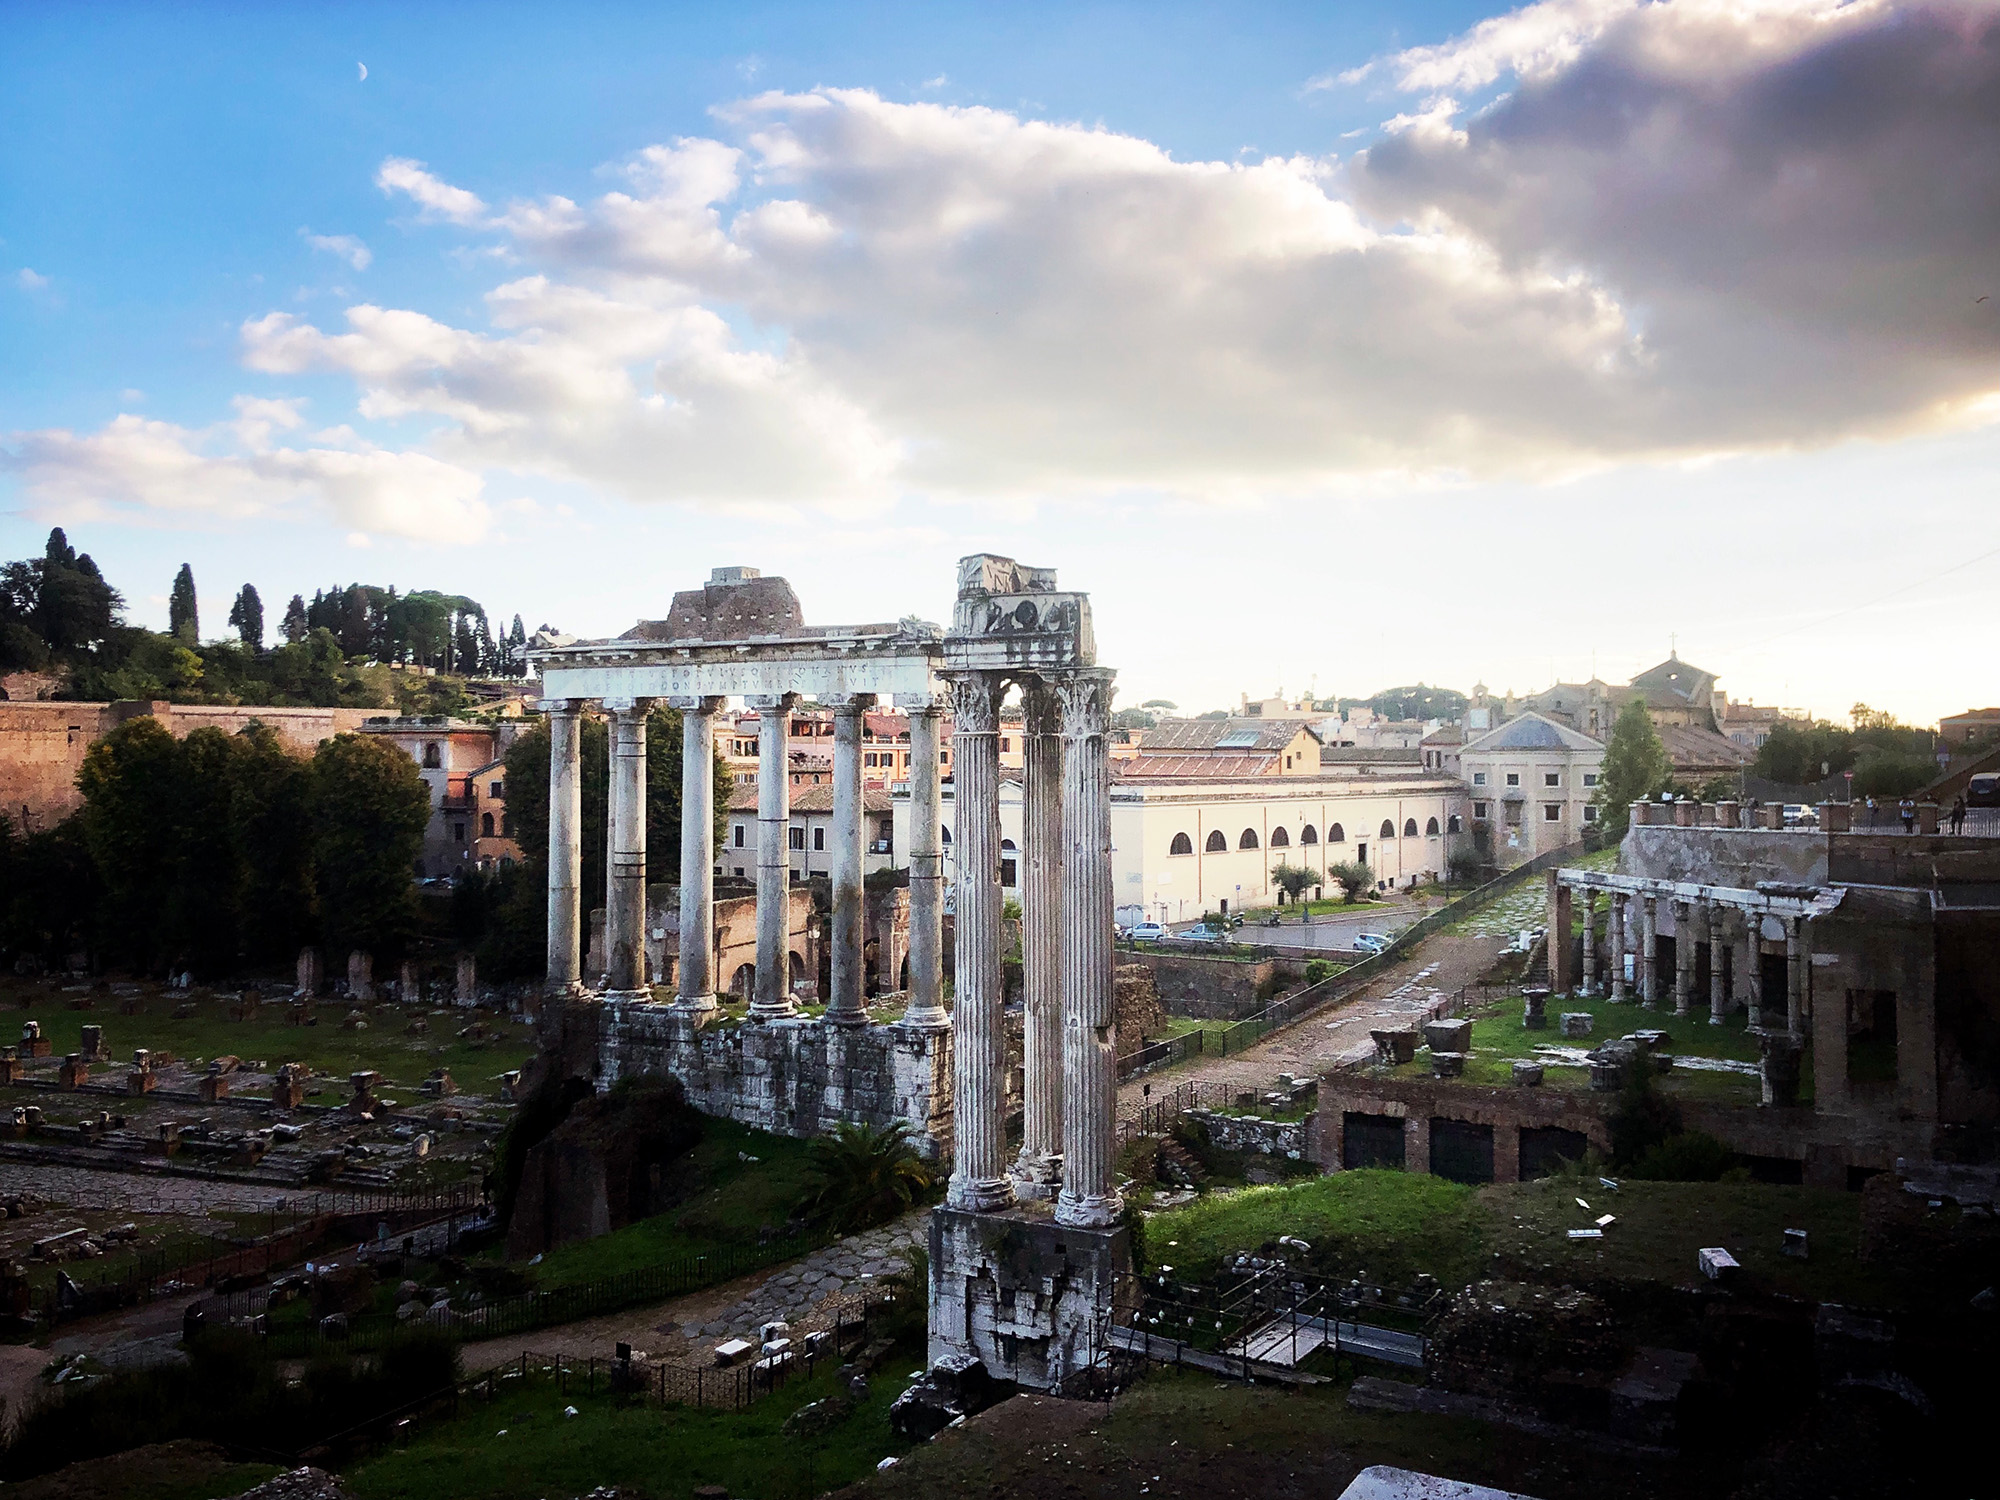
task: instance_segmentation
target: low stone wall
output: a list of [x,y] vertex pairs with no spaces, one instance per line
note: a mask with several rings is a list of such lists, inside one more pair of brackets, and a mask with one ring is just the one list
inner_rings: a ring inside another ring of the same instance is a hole
[[880,1128],[903,1120],[921,1152],[934,1160],[949,1156],[952,1124],[952,1052],[950,1031],[891,1025],[836,1026],[813,1020],[697,1026],[665,1004],[636,1002],[596,1002],[597,1088],[607,1090],[623,1078],[663,1073],[679,1080],[689,1102],[704,1112],[785,1136],[810,1139],[846,1121]]
[[1198,1109],[1188,1111],[1188,1116],[1206,1129],[1211,1146],[1222,1151],[1249,1152],[1304,1160],[1317,1123],[1317,1115],[1309,1114],[1300,1121],[1277,1121],[1254,1116],[1238,1116]]
[[1138,950],[1119,954],[1120,965],[1141,965],[1152,972],[1163,1009],[1171,1016],[1207,1020],[1237,1020],[1256,1012],[1266,1002],[1258,996],[1275,981],[1303,981],[1303,964],[1293,960],[1270,958],[1249,962],[1199,955]]

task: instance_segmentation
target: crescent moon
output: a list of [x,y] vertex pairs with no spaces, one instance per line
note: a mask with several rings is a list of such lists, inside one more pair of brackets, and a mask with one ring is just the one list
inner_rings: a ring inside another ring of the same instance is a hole
[[368,72],[365,63],[357,63],[358,73],[358,81],[365,81],[368,76]]

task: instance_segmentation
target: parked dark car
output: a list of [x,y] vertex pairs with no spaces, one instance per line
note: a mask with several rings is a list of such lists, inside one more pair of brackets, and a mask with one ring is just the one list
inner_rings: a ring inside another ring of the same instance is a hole
[[1983,773],[1969,778],[1965,797],[1967,807],[2000,807],[2000,773]]

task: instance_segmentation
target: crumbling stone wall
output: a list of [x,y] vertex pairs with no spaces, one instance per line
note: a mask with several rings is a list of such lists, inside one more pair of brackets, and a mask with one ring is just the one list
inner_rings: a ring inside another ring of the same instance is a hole
[[1251,1116],[1228,1115],[1206,1110],[1190,1110],[1188,1116],[1206,1129],[1210,1144],[1216,1149],[1231,1152],[1244,1152],[1303,1159],[1317,1122],[1315,1115],[1307,1115],[1303,1120],[1286,1122]]
[[898,1121],[906,1123],[920,1152],[934,1159],[949,1155],[951,1134],[951,1033],[892,1025],[836,1026],[813,1020],[697,1027],[691,1019],[662,1004],[586,1002],[596,1022],[598,1088],[607,1090],[622,1079],[661,1075],[677,1079],[690,1103],[703,1112],[783,1135],[810,1139],[847,1120],[881,1128]]
[[1160,1037],[1166,1030],[1167,1018],[1152,970],[1144,964],[1120,964],[1114,971],[1114,1008],[1116,1031],[1121,1051],[1135,1050],[1142,1037]]
[[1162,1006],[1169,1015],[1197,1019],[1238,1020],[1260,1009],[1273,983],[1303,980],[1303,968],[1297,964],[1275,958],[1249,962],[1190,954],[1137,951],[1119,955],[1123,966],[1143,967],[1153,974]]
[[605,1234],[672,1206],[684,1196],[688,1181],[686,1155],[700,1139],[700,1117],[686,1105],[682,1090],[672,1080],[658,1080],[580,1101],[551,1133],[527,1151],[508,1229],[508,1258],[523,1260],[560,1244]]

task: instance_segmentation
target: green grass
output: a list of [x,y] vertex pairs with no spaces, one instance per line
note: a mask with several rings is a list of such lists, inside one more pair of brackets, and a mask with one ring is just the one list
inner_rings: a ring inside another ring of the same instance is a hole
[[[923,1363],[923,1350],[911,1344],[894,1351],[871,1382],[871,1394],[842,1424],[816,1438],[786,1436],[782,1424],[799,1407],[835,1392],[833,1371],[794,1383],[740,1411],[671,1408],[584,1394],[574,1380],[565,1396],[550,1376],[503,1383],[496,1399],[462,1398],[459,1413],[423,1426],[408,1446],[362,1462],[342,1476],[355,1500],[540,1500],[544,1497],[584,1495],[597,1486],[614,1486],[657,1497],[684,1497],[701,1485],[723,1485],[730,1494],[769,1500],[817,1495],[871,1473],[883,1457],[904,1452],[909,1445],[890,1430],[887,1409],[905,1384],[900,1377]],[[564,1417],[564,1406],[576,1407],[576,1417]]]
[[1287,1234],[1311,1244],[1313,1262],[1400,1281],[1425,1271],[1450,1284],[1473,1276],[1483,1267],[1484,1232],[1472,1189],[1432,1176],[1377,1170],[1336,1173],[1296,1183],[1205,1195],[1194,1203],[1153,1216],[1144,1227],[1144,1254],[1149,1265],[1170,1264],[1182,1275],[1197,1279],[1212,1273],[1228,1254],[1254,1250]]
[[[1149,1265],[1168,1264],[1195,1280],[1208,1275],[1231,1253],[1256,1251],[1286,1234],[1312,1245],[1311,1262],[1324,1271],[1402,1280],[1424,1271],[1451,1287],[1483,1275],[1570,1283],[1609,1280],[1691,1287],[1701,1284],[1696,1253],[1709,1245],[1727,1247],[1740,1263],[1743,1288],[1802,1299],[1887,1307],[1921,1304],[1930,1294],[1921,1275],[1859,1261],[1861,1195],[1830,1190],[1736,1182],[1694,1183],[1622,1181],[1619,1190],[1604,1189],[1595,1172],[1575,1171],[1535,1182],[1471,1188],[1426,1175],[1376,1170],[1339,1173],[1296,1183],[1206,1195],[1195,1203],[1152,1216],[1143,1227],[1144,1254]],[[1812,1254],[1804,1261],[1782,1255],[1783,1229],[1807,1229]],[[1617,1216],[1601,1241],[1569,1241],[1567,1230],[1588,1227],[1604,1212]]]
[[[303,1062],[344,1097],[349,1073],[367,1068],[376,1071],[395,1088],[413,1090],[434,1068],[445,1067],[463,1092],[495,1097],[494,1075],[521,1068],[536,1047],[530,1029],[510,1019],[452,1009],[442,1016],[396,1006],[377,1006],[365,1031],[343,1030],[346,1003],[323,999],[317,1006],[318,1024],[310,1027],[287,1024],[285,1002],[267,1000],[253,1020],[229,1020],[226,1002],[196,990],[191,997],[148,992],[141,1015],[120,1015],[117,999],[98,996],[94,1011],[71,1011],[44,988],[28,990],[17,984],[0,987],[0,1002],[18,1004],[25,993],[36,996],[32,1008],[14,1011],[6,1025],[13,1036],[22,1020],[38,1020],[55,1058],[80,1049],[82,1025],[100,1025],[115,1062],[106,1072],[120,1074],[135,1047],[168,1052],[180,1060],[228,1055],[270,1063]],[[486,1042],[459,1041],[455,1033],[476,1018],[497,1038]],[[430,1034],[406,1037],[403,1029],[418,1014],[428,1016]],[[192,998],[197,1014],[184,1020],[171,1014],[185,998]]]
[[[1589,1048],[1637,1030],[1652,1029],[1667,1032],[1666,1049],[1674,1054],[1757,1062],[1758,1042],[1747,1031],[1743,1014],[1730,1015],[1720,1027],[1709,1026],[1705,1008],[1687,1017],[1675,1017],[1670,1010],[1646,1010],[1633,1001],[1613,1005],[1610,1000],[1550,997],[1547,1003],[1548,1028],[1531,1032],[1522,1023],[1523,1002],[1516,992],[1473,1011],[1472,1053],[1462,1075],[1468,1084],[1511,1085],[1511,1064],[1517,1060],[1543,1061],[1534,1050],[1539,1044]],[[1750,1075],[1677,1069],[1660,1079],[1661,1090],[1670,1096],[1716,1103],[1755,1103],[1760,1095],[1759,1079]],[[1547,1063],[1546,1084],[1552,1088],[1583,1089],[1587,1084],[1587,1069]],[[1560,1034],[1560,1014],[1582,1011],[1595,1017],[1590,1037],[1571,1041]],[[1391,1077],[1429,1077],[1431,1069],[1427,1056],[1421,1055],[1413,1062],[1388,1071]]]
[[[701,1254],[721,1246],[755,1246],[763,1229],[781,1232],[805,1191],[809,1142],[766,1134],[722,1119],[705,1121],[703,1140],[690,1155],[698,1183],[686,1202],[673,1210],[629,1225],[610,1234],[554,1249],[530,1273],[537,1288],[546,1289],[579,1283],[649,1267],[675,1257]],[[758,1158],[754,1163],[742,1160],[744,1154]]]

